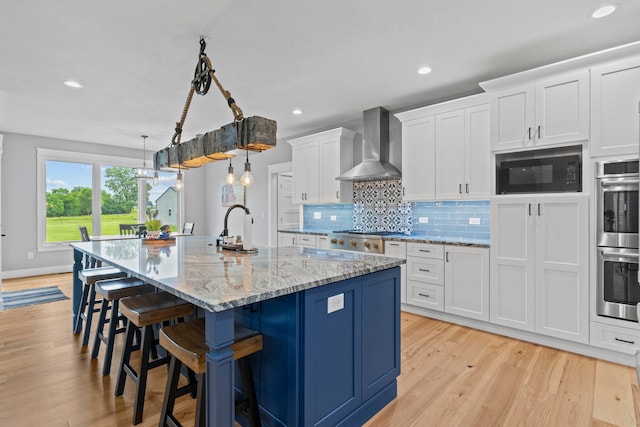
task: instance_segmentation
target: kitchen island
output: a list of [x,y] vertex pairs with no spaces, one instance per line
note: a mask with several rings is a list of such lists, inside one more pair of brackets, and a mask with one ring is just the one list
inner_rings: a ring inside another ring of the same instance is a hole
[[82,287],[76,273],[83,267],[83,256],[89,255],[182,298],[201,308],[206,319],[206,337],[210,350],[207,356],[207,417],[209,426],[232,426],[234,419],[234,375],[233,355],[229,347],[233,339],[234,321],[263,333],[264,349],[253,357],[252,362],[262,422],[266,425],[296,426],[317,425],[360,425],[396,397],[397,390],[396,379],[400,371],[400,278],[399,267],[405,260],[305,248],[263,248],[253,255],[224,251],[215,246],[215,237],[194,236],[181,238],[169,244],[149,244],[139,239],[74,243],[74,283],[73,308],[76,319]]

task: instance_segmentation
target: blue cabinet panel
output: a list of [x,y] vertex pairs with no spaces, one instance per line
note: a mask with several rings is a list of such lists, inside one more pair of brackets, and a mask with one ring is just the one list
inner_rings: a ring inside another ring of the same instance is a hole
[[[305,292],[304,311],[303,359],[304,363],[303,374],[304,387],[303,408],[305,426],[334,426],[336,422],[345,417],[359,406],[361,401],[361,371],[360,367],[361,353],[361,315],[360,282],[359,277],[342,282],[338,285],[315,288]],[[329,297],[343,297],[344,307],[328,314]]]
[[400,285],[398,277],[392,270],[387,270],[380,273],[362,276],[362,377],[363,401],[367,400],[386,386],[400,374],[400,336],[398,332],[400,328]]

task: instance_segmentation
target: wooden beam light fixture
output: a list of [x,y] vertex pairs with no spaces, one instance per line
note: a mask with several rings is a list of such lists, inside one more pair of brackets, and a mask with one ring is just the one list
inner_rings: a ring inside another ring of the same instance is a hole
[[[235,156],[230,151],[238,149],[260,152],[276,146],[276,121],[257,116],[244,118],[242,110],[237,106],[230,93],[223,88],[215,75],[210,60],[204,51],[206,46],[205,40],[201,37],[199,59],[180,121],[176,123],[175,132],[169,146],[155,153],[154,158],[154,167],[156,171],[162,168],[168,167],[186,169],[198,167],[210,162],[228,159]],[[214,130],[199,135],[188,141],[181,143],[182,129],[194,92],[200,95],[205,95],[209,89],[212,80],[226,99],[234,115],[234,121]]]

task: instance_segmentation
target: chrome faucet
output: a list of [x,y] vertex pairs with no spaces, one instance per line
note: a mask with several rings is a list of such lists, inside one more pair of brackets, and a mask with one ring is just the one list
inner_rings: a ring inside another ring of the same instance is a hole
[[231,211],[235,209],[236,208],[240,208],[244,210],[247,215],[250,215],[250,212],[248,208],[240,204],[235,204],[231,206],[230,206],[227,211],[224,218],[224,228],[220,236],[224,237],[229,235],[228,234],[228,217]]

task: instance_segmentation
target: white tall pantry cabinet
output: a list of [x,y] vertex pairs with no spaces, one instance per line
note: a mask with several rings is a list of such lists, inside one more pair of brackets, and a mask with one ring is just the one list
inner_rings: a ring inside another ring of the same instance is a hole
[[515,196],[493,198],[491,204],[491,238],[492,244],[490,270],[490,320],[495,323],[578,342],[587,343],[589,338],[588,257],[588,195],[562,195],[558,196],[524,197]]

